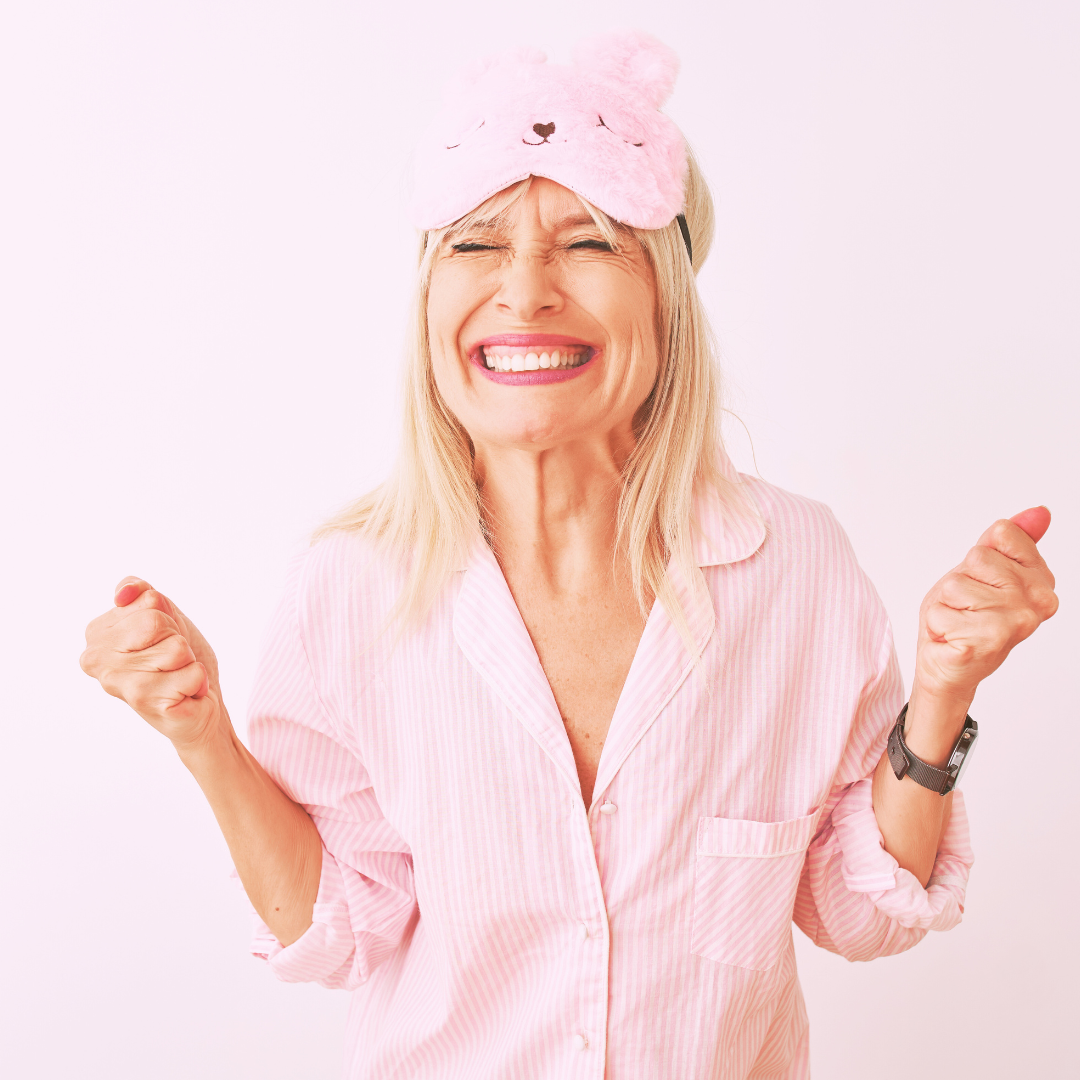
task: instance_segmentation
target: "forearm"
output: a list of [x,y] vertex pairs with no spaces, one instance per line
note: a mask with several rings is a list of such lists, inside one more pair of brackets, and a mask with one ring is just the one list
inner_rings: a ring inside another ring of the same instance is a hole
[[290,800],[238,739],[227,721],[213,743],[178,749],[178,753],[199,784],[209,802],[228,845],[235,866],[253,907],[283,946],[294,942],[310,927],[321,874],[321,840],[313,821],[302,807]]
[[[944,797],[918,784],[909,775],[898,781],[886,755],[882,756],[874,776],[873,791],[874,812],[887,851],[925,887],[931,874],[942,835],[947,825],[952,801],[951,794]],[[929,764],[943,769],[961,732],[970,702],[932,699],[913,687],[903,738],[910,750]]]

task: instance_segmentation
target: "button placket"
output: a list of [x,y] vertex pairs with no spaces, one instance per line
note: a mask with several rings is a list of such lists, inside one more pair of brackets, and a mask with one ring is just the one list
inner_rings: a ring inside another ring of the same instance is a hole
[[592,1051],[582,1055],[578,1068],[585,1069],[581,1076],[596,1080],[602,1080],[604,1068],[604,1050],[608,1003],[608,973],[610,958],[606,904],[598,861],[598,847],[607,829],[599,828],[601,803],[586,807],[578,801],[579,814],[571,843],[575,854],[575,883],[580,889],[576,896],[572,949],[575,954],[575,967],[579,969],[577,1014],[569,1033],[571,1046],[580,1051]]

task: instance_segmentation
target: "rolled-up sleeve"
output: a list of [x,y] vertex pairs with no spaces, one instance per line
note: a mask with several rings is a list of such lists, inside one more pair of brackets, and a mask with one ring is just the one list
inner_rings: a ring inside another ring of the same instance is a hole
[[852,960],[868,960],[901,952],[915,945],[930,930],[949,930],[961,921],[968,875],[973,861],[963,795],[956,790],[932,872],[926,888],[886,850],[872,805],[872,777],[902,702],[902,683],[887,623],[881,638],[876,672],[863,691],[836,781],[821,811],[819,828],[809,847],[795,904],[794,921],[814,943]]
[[949,930],[961,920],[968,874],[973,861],[962,793],[955,791],[949,820],[926,889],[885,850],[871,802],[870,777],[834,794],[827,823],[809,847],[795,907],[795,922],[816,944],[854,960],[867,960],[904,951],[914,945],[930,930]]
[[[286,595],[274,616],[266,637],[248,715],[248,739],[253,754],[288,796],[304,807],[315,823],[323,842],[321,876],[310,928],[296,941],[284,948],[257,914],[252,953],[267,960],[274,975],[285,981],[314,981],[328,987],[351,989],[363,983],[381,962],[397,949],[411,929],[416,910],[411,854],[407,845],[383,816],[351,727],[327,707],[315,679],[302,629],[307,556],[301,556],[291,565]],[[334,627],[321,628],[331,635]]]

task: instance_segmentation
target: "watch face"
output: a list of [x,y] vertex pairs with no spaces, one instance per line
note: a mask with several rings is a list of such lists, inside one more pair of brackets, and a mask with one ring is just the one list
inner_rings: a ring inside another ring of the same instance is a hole
[[957,746],[955,747],[948,766],[949,771],[956,767],[956,775],[952,785],[953,788],[959,783],[963,776],[973,755],[974,750],[978,740],[978,728],[977,723],[969,718],[966,723]]

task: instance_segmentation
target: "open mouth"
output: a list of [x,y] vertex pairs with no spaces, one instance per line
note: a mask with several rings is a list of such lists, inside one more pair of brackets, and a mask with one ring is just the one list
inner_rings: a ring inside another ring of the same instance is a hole
[[546,370],[570,370],[581,366],[588,362],[593,352],[589,346],[566,345],[557,348],[527,347],[504,345],[487,345],[480,348],[480,356],[487,369],[499,372],[520,372]]
[[575,378],[590,370],[602,352],[601,348],[570,337],[551,334],[501,334],[480,341],[469,347],[468,356],[470,361],[489,380],[499,384],[518,386],[532,386],[556,383]]

